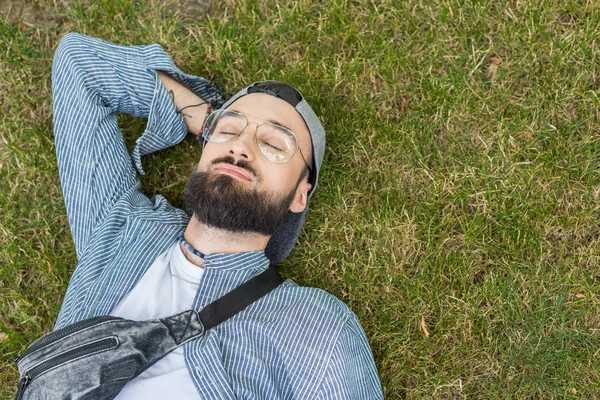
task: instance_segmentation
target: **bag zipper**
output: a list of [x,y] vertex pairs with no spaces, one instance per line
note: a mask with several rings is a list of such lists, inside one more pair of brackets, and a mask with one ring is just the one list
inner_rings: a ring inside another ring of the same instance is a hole
[[90,355],[94,353],[114,347],[118,346],[118,341],[117,337],[113,336],[69,350],[46,361],[39,364],[25,373],[19,382],[19,387],[16,400],[20,400],[24,394],[24,392],[29,383],[37,377],[47,371],[57,366],[68,362],[74,359]]
[[119,317],[103,316],[99,316],[80,321],[69,325],[61,329],[48,333],[30,345],[28,349],[23,354],[14,356],[13,359],[17,363],[31,353],[46,345],[58,340],[75,332],[81,330],[97,325],[106,321],[123,319]]
[[18,391],[16,396],[16,400],[21,400],[24,394],[25,389],[31,379],[29,375],[26,374],[20,379],[19,384]]

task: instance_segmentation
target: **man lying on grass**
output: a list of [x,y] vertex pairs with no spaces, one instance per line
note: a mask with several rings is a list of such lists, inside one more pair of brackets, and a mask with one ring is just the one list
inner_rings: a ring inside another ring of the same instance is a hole
[[[56,324],[57,329],[96,316],[108,315],[138,321],[169,317],[187,310],[200,310],[287,257],[298,238],[310,198],[316,186],[325,146],[325,134],[321,123],[301,94],[289,85],[276,81],[258,82],[239,92],[226,103],[213,84],[204,79],[182,73],[159,45],[124,47],[79,34],[69,34],[60,42],[53,64],[53,101],[56,149],[61,182],[78,261]],[[102,369],[103,381],[124,380],[118,392],[118,399],[382,399],[382,391],[369,345],[355,314],[341,301],[322,290],[299,286],[289,279],[230,318],[181,345],[152,365],[132,363],[128,377],[110,378],[117,372]],[[186,194],[187,213],[173,207],[160,194],[151,200],[141,193],[136,171],[142,173],[140,156],[180,143],[189,131],[205,143],[202,154],[189,179]],[[132,155],[128,154],[115,114],[126,113],[149,119],[144,134],[138,139]],[[123,371],[123,360],[114,361],[119,367]],[[98,393],[105,389],[90,387]]]

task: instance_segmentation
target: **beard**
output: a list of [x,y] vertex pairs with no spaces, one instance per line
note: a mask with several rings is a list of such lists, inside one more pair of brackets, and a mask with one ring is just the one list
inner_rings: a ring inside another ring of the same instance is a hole
[[[189,215],[196,218],[202,223],[215,228],[238,233],[257,233],[268,236],[272,235],[286,219],[288,214],[290,205],[295,194],[296,188],[286,194],[281,194],[270,192],[261,192],[255,189],[242,186],[242,183],[232,176],[211,171],[199,171],[195,168],[188,181],[186,189],[186,209]],[[223,157],[212,161],[213,165],[219,163],[229,163],[250,171],[252,175],[256,176],[255,171],[243,160],[237,162],[231,157]]]

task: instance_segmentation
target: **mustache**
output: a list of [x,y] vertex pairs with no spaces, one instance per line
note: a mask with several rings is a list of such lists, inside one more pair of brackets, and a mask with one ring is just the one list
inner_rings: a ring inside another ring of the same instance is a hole
[[222,163],[233,165],[244,169],[251,173],[254,177],[258,177],[258,176],[255,170],[251,167],[249,163],[243,160],[239,160],[236,162],[234,158],[230,156],[225,156],[216,159],[211,162],[211,165],[215,166],[214,165]]

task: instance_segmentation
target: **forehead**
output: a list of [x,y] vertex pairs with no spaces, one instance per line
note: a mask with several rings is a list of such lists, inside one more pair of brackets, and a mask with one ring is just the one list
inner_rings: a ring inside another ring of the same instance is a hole
[[275,122],[288,128],[297,136],[300,145],[304,151],[308,150],[312,148],[308,129],[301,115],[297,112],[293,106],[283,100],[268,94],[262,93],[253,93],[240,98],[228,106],[227,109],[241,112],[247,115],[267,121]]

